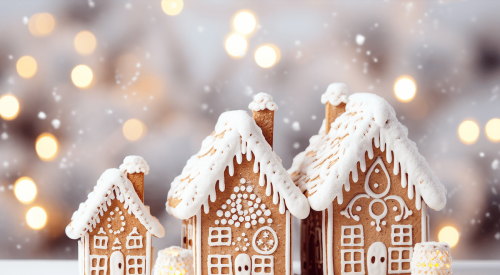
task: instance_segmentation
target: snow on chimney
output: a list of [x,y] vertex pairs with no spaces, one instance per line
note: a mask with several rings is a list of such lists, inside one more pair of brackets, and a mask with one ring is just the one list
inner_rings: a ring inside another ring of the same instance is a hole
[[274,101],[273,103],[273,98],[268,94],[264,93],[260,93],[254,96],[254,101],[249,104],[249,109],[253,110],[253,117],[256,123],[261,129],[264,136],[267,142],[273,147],[274,118],[274,111],[278,110],[278,107]]
[[149,167],[146,162],[142,157],[138,156],[127,156],[119,168],[123,173],[127,175],[127,177],[132,183],[137,194],[144,204],[144,175],[147,175],[149,172]]
[[338,116],[345,112],[345,108],[348,101],[348,93],[347,86],[342,83],[333,83],[328,86],[327,90],[321,97],[321,102],[326,105],[326,109],[325,113],[326,119],[326,134],[328,134],[332,124]]

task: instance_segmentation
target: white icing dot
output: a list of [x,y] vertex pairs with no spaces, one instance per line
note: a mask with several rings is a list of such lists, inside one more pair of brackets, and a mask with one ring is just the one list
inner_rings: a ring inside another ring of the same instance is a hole
[[250,228],[251,226],[252,225],[248,222],[246,222],[245,225],[246,228]]
[[107,218],[108,221],[111,221],[111,218]]
[[248,201],[248,206],[252,206],[253,204],[253,202],[252,201]]
[[257,223],[257,221],[256,220],[252,220],[251,223],[252,225],[256,225]]
[[244,233],[242,233],[242,236],[246,236],[246,234]]
[[[251,194],[250,197],[251,200],[253,200],[257,197],[256,196],[255,194]],[[249,188],[250,188],[250,187],[249,186]]]
[[248,210],[244,210],[244,215],[248,215]]
[[374,186],[376,188],[378,188],[379,185],[377,184],[379,183],[375,183]]
[[221,207],[222,209],[226,209],[227,207],[226,203],[225,205],[224,203]]
[[238,218],[238,216],[237,215],[233,215],[232,218],[232,220],[237,220]]
[[248,238],[244,238],[244,241],[247,242],[248,242]]
[[263,215],[262,214],[262,212],[263,211],[259,210],[255,213],[259,216]]
[[241,215],[239,218],[240,223],[241,222],[245,221],[244,220],[244,219]]
[[120,230],[122,233],[124,231],[124,227],[121,227]]
[[242,249],[243,251],[247,251],[247,247],[243,247]]
[[119,211],[119,207],[117,207],[116,206],[115,211]]
[[231,204],[231,200],[229,198],[226,202],[228,205]]
[[110,228],[111,228],[111,224],[108,224],[107,227]]
[[[236,195],[235,194],[231,194],[230,196],[231,200],[232,200],[236,199]],[[229,203],[230,203],[230,202],[229,201]]]
[[252,214],[251,217],[252,219],[256,219],[257,215],[256,217],[256,214]]
[[235,203],[240,204],[242,200],[240,198],[235,201],[237,202]]
[[125,226],[125,222],[122,222],[122,226]]
[[246,221],[250,221],[250,216],[246,216],[245,219]]
[[240,204],[237,205],[237,210],[241,210],[242,209],[242,205]]
[[237,247],[236,246],[235,251],[239,251],[239,247]]
[[262,224],[266,221],[265,220],[262,216],[260,219],[259,217],[259,223]]
[[253,191],[253,187],[252,186],[248,186],[246,190],[248,191],[246,192],[252,192]]
[[249,245],[250,247],[250,243],[246,243],[247,248]]
[[239,237],[238,236],[237,241],[241,241],[241,237]]
[[217,214],[218,217],[222,217],[223,215],[223,211],[222,210],[218,210],[216,214]]
[[215,224],[218,225],[219,224],[219,220],[215,220]]
[[245,186],[241,186],[240,190],[243,191],[245,191],[246,187],[245,189]]
[[122,211],[120,211],[119,214],[122,215]]
[[113,229],[112,231],[110,228],[109,233],[113,233]]
[[122,216],[119,218],[122,220],[124,220],[124,217]]
[[380,171],[377,167],[375,170],[376,173],[379,173]]
[[250,213],[253,213],[255,210],[252,206],[249,210]]
[[235,193],[239,192],[240,188],[238,187],[234,187],[234,191]]
[[375,224],[374,220],[373,222],[372,220],[371,225],[374,226]]
[[235,207],[236,204],[233,202],[231,204],[232,207]]
[[264,213],[264,215],[269,216],[271,215],[271,212],[268,208]]
[[387,224],[386,221],[382,221],[382,225],[386,225]]
[[258,209],[259,205],[258,203],[254,203],[253,207],[256,209]]
[[235,222],[235,226],[238,227],[240,226],[240,222]]
[[243,215],[244,212],[240,210],[239,212],[238,210],[238,215]]
[[230,217],[231,215],[230,211],[226,211],[225,213],[225,217]]
[[242,194],[238,194],[237,197],[240,198],[242,197]]
[[241,184],[247,183],[246,182],[245,178],[241,178],[240,181]]
[[260,208],[263,210],[266,208],[265,204],[261,204]]
[[261,203],[261,199],[259,198],[257,198],[256,201],[257,203]]
[[228,223],[229,224],[231,225],[235,222],[233,220],[229,220]]
[[110,215],[114,215],[114,212],[112,211],[111,210]]
[[267,221],[268,223],[272,223],[272,219],[270,217]]
[[248,198],[248,194],[243,194],[243,199],[247,199]]
[[232,245],[235,245],[235,242],[232,242]]
[[397,211],[397,206],[394,206],[393,209],[395,211]]
[[227,220],[226,219],[222,219],[221,222],[221,224],[225,225],[227,222]]

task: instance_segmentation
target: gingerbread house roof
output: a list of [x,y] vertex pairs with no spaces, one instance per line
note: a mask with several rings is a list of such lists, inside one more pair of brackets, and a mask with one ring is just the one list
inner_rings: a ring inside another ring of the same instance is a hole
[[219,190],[224,192],[224,173],[227,167],[231,177],[234,173],[233,160],[235,157],[238,164],[242,162],[242,155],[246,154],[248,160],[255,156],[254,173],[260,172],[259,184],[264,187],[267,178],[266,195],[273,195],[273,203],[279,203],[280,214],[285,212],[285,205],[293,215],[299,218],[306,218],[310,212],[307,200],[300,190],[294,184],[287,171],[283,167],[280,159],[272,149],[252,117],[244,111],[230,111],[222,114],[215,127],[215,131],[203,141],[201,150],[189,159],[181,174],[175,178],[168,193],[168,200],[166,204],[167,211],[172,215],[181,219],[189,218],[197,213],[203,204],[205,213],[209,212],[208,202],[209,198],[213,203],[216,199],[216,183],[219,182]]
[[394,174],[408,174],[408,179],[402,176],[401,181],[403,188],[408,188],[408,197],[412,200],[415,196],[417,209],[421,209],[421,197],[431,209],[440,210],[446,205],[446,190],[436,177],[423,156],[419,153],[415,143],[408,139],[408,129],[398,121],[394,110],[385,99],[373,94],[360,93],[351,95],[346,106],[346,111],[333,122],[329,133],[325,135],[325,122],[318,134],[310,138],[310,145],[302,152],[295,157],[289,172],[295,183],[306,195],[312,208],[319,211],[328,207],[335,198],[340,205],[343,201],[343,187],[346,191],[350,191],[350,173],[354,182],[358,182],[358,162],[362,171],[366,171],[365,155],[367,152],[370,159],[374,157],[372,144],[386,152],[387,161],[394,162]]
[[100,221],[100,217],[107,211],[107,207],[111,205],[111,201],[116,198],[123,203],[129,214],[133,214],[149,232],[159,238],[163,237],[165,232],[163,227],[158,220],[150,214],[149,207],[145,206],[137,194],[131,182],[124,173],[117,169],[108,169],[102,174],[92,192],[88,195],[88,199],[83,203],[81,203],[78,210],[74,212],[71,223],[66,228],[66,232],[67,236],[73,239],[77,239],[83,236],[87,231],[92,232]]

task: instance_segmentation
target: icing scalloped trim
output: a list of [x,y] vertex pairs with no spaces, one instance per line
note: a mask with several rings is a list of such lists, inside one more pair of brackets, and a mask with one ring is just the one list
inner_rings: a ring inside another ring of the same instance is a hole
[[138,156],[131,155],[126,157],[123,162],[124,163],[119,166],[120,171],[121,171],[125,174],[141,173],[141,172],[145,174],[143,175],[148,175],[149,171],[149,167],[146,161],[142,157]]
[[253,111],[259,111],[267,109],[274,111],[278,110],[278,106],[277,105],[273,100],[272,96],[266,93],[260,93],[254,96],[254,101],[250,103],[248,107]]
[[325,93],[321,96],[321,100],[322,104],[326,104],[328,102],[333,106],[337,106],[341,103],[345,103],[347,104],[349,100],[348,97],[348,90],[346,85],[342,83],[333,83],[328,86],[328,87]]

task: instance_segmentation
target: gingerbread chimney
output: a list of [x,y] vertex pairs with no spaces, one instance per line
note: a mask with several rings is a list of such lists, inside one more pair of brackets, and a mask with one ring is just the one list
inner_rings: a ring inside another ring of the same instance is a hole
[[273,103],[273,98],[268,94],[264,93],[260,93],[254,96],[254,101],[249,104],[249,109],[253,110],[253,117],[256,123],[261,129],[266,140],[270,145],[272,149],[273,146],[274,120],[274,111],[278,110],[278,107],[274,101]]
[[345,108],[348,101],[348,93],[347,86],[342,83],[333,83],[328,86],[327,90],[321,97],[321,102],[326,105],[325,115],[326,117],[326,134],[328,134],[332,124],[338,116],[345,112]]
[[149,172],[149,167],[146,162],[142,157],[138,156],[127,156],[124,160],[122,165],[118,168],[123,172],[132,183],[137,194],[144,204],[144,175],[147,175]]

